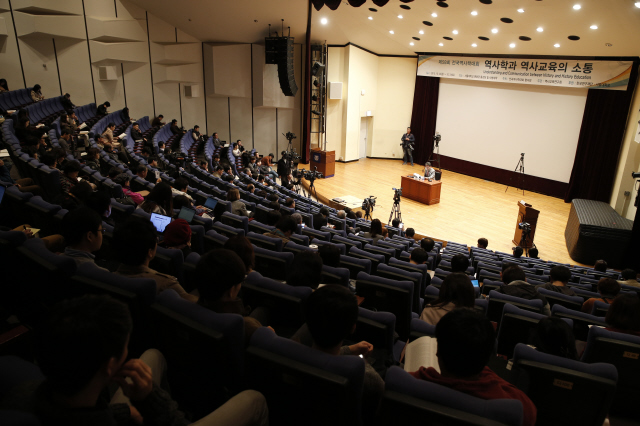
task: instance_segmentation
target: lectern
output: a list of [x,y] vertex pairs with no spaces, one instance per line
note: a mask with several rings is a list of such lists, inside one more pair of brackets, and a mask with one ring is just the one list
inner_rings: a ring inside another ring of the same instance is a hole
[[525,222],[529,223],[531,227],[531,231],[525,243],[522,247],[525,248],[531,248],[533,244],[537,222],[539,214],[538,210],[532,208],[532,205],[519,200],[518,205],[519,210],[513,242],[516,246],[520,244],[522,236],[522,231],[519,227],[519,223]]
[[319,148],[315,148],[311,150],[311,160],[310,164],[311,170],[314,170],[314,167],[317,167],[317,171],[323,174],[325,178],[334,176],[335,172],[335,151],[323,151]]

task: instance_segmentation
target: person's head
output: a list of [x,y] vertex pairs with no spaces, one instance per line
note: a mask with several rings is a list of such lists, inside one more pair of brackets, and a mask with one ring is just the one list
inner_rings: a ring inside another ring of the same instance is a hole
[[148,159],[149,159],[150,155],[151,157],[152,152],[150,148],[146,147],[142,149],[141,154],[144,157]]
[[176,219],[165,227],[163,234],[163,245],[170,248],[182,248],[191,244],[191,239],[192,231],[187,221],[183,219]]
[[621,286],[618,281],[612,278],[601,278],[597,285],[598,293],[605,297],[616,297],[621,290]]
[[44,164],[50,168],[55,168],[57,165],[57,160],[52,152],[46,152],[42,155],[41,155],[39,160]]
[[150,166],[157,168],[158,166],[158,157],[154,155],[151,155],[147,160]]
[[414,228],[407,228],[405,231],[405,236],[408,238],[414,238],[415,234],[415,232]]
[[110,102],[106,101],[103,103],[103,106],[107,107],[107,108],[111,106]]
[[155,186],[145,198],[145,202],[152,202],[161,207],[168,213],[171,214],[173,209],[172,206],[172,194],[171,187],[166,182],[161,182],[155,185]]
[[38,84],[36,84],[34,85],[32,90],[36,92],[40,92],[41,90],[41,86]]
[[66,140],[67,142],[71,137],[72,133],[68,128],[64,128],[61,132],[61,138]]
[[325,265],[336,268],[340,266],[340,258],[341,254],[340,250],[336,245],[330,244],[325,244],[318,247],[318,253],[322,259],[323,265]]
[[0,88],[1,86],[4,90],[8,91],[8,85],[6,79],[2,78],[1,80],[0,78]]
[[117,224],[114,230],[113,240],[113,244],[120,261],[124,264],[131,266],[148,265],[149,261],[155,257],[158,239],[155,226],[148,220],[142,218],[130,217],[125,221]]
[[290,215],[285,215],[280,218],[275,227],[280,230],[285,236],[290,237],[294,233],[295,233],[297,229],[297,225]]
[[213,157],[213,161],[215,162],[219,162],[220,158],[221,157],[217,154],[216,153]]
[[255,189],[255,185],[251,184],[248,184],[246,188],[248,192],[253,193],[254,193]]
[[116,126],[115,127],[115,123],[111,122],[109,123],[108,123],[107,127],[112,130],[114,130]]
[[161,114],[156,117],[159,118],[161,120],[165,117]]
[[517,265],[512,265],[503,270],[502,275],[502,280],[504,284],[509,284],[515,281],[526,281],[526,276],[524,270]]
[[370,230],[370,234],[373,236],[381,235],[382,233],[382,225],[380,220],[378,219],[374,219],[371,221]]
[[65,175],[70,178],[75,179],[77,178],[81,168],[80,164],[76,161],[69,161],[64,165],[63,170],[64,175]]
[[102,246],[103,234],[102,219],[100,215],[88,207],[83,206],[70,211],[64,216],[62,223],[62,234],[67,245],[73,248],[92,253],[99,250]]
[[113,180],[122,172],[120,168],[118,167],[114,166],[110,168],[107,175],[109,179]]
[[430,169],[431,165],[431,164],[430,162],[426,162],[425,164],[425,168],[428,169]]
[[[126,173],[120,173],[114,178],[113,179],[114,183],[121,185],[124,189],[124,187],[129,187],[130,185],[131,176]],[[119,168],[117,172],[120,172]]]
[[364,216],[363,215],[362,211],[358,211],[354,214],[356,214],[356,218],[359,219],[360,219]]
[[278,211],[280,210],[280,204],[276,201],[271,201],[270,203],[269,201],[268,208],[269,208],[273,210]]
[[193,130],[194,132],[198,132],[199,131],[199,127],[198,125],[194,125]]
[[[96,144],[103,145],[104,145],[104,139],[103,135],[99,134],[95,134],[97,135],[94,135],[94,139],[96,143]],[[104,147],[105,151],[107,147],[110,148],[112,148],[111,147],[107,145]],[[110,152],[109,150],[108,152]]]
[[469,266],[469,259],[465,256],[462,254],[457,254],[452,257],[451,262],[451,269],[453,273],[458,272],[465,273],[467,269]]
[[213,138],[216,139],[218,138],[218,133],[213,133]]
[[518,258],[519,258],[522,256],[523,252],[523,248],[519,246],[517,246],[513,248],[513,257]]
[[85,181],[82,181],[73,186],[69,191],[69,194],[75,197],[83,203],[93,194],[93,189],[89,183]]
[[392,220],[392,227],[398,228],[400,224],[400,220],[396,218]]
[[213,302],[223,300],[236,300],[246,273],[245,265],[240,257],[233,251],[226,249],[216,249],[209,252],[202,256],[196,267],[197,281],[197,286],[200,296],[199,303]]
[[201,168],[205,170],[208,170],[208,163],[205,161],[201,161],[200,164]]
[[182,192],[186,192],[187,190],[188,185],[188,181],[186,178],[180,177],[175,179],[173,187],[178,190]]
[[144,165],[141,164],[137,166],[136,170],[136,174],[143,179],[145,179],[147,175],[148,171],[148,168]]
[[171,124],[172,125],[177,125],[177,119],[172,119]]
[[247,273],[251,272],[255,266],[255,255],[253,246],[249,239],[243,236],[237,235],[230,238],[225,242],[224,247],[225,249],[230,250],[237,254],[243,262],[245,266]]
[[86,206],[95,212],[101,217],[108,218],[111,214],[111,197],[107,192],[101,191],[96,192],[92,192],[90,196],[84,201]]
[[411,133],[411,129],[409,126],[407,129],[407,134],[410,134]]
[[319,211],[320,214],[326,218],[329,217],[330,213],[329,209],[326,207],[322,207]]
[[253,163],[252,164],[256,162],[256,158],[254,157],[250,157],[249,161],[251,162],[249,163]]
[[484,238],[479,238],[477,242],[477,247],[481,248],[486,249],[488,245],[488,239]]
[[60,121],[63,123],[67,123],[68,121],[68,117],[69,117],[67,113],[62,113],[60,116]]
[[428,260],[428,253],[423,249],[418,247],[413,249],[410,254],[410,259],[411,263],[414,263],[419,265],[421,264],[425,264]]
[[284,205],[289,208],[295,208],[295,201],[293,198],[289,197],[285,199],[285,201]]
[[132,128],[136,130],[139,130],[139,124],[136,122],[135,122],[132,124]]
[[466,307],[473,308],[475,304],[475,292],[469,276],[462,273],[451,273],[445,277],[441,286],[438,299],[431,305],[436,306],[443,306],[449,303],[453,303],[458,308]]
[[267,156],[272,160],[274,159],[274,155],[275,154],[271,153]]
[[534,247],[528,250],[528,257],[537,259],[539,256],[539,252],[537,248],[535,247]]
[[38,330],[38,348],[36,358],[50,388],[56,393],[70,397],[82,393],[93,381],[102,387],[107,385],[125,361],[128,355],[127,346],[132,327],[132,321],[128,308],[125,304],[105,295],[88,295],[80,298],[63,301],[53,308],[48,318]]
[[495,331],[489,320],[483,314],[472,308],[455,309],[443,316],[437,324],[435,332],[437,343],[437,354],[440,370],[443,375],[462,379],[471,378],[479,374],[487,364],[493,352],[495,341]]
[[311,251],[304,251],[296,253],[290,268],[287,272],[286,281],[288,285],[295,286],[306,286],[316,290],[321,280],[321,274],[323,262],[322,259],[318,253]]
[[58,165],[62,164],[64,161],[66,157],[66,152],[63,148],[59,147],[55,147],[57,148],[54,148],[50,151],[54,156],[56,159]]
[[183,207],[189,208],[190,209],[194,209],[192,201],[185,195],[178,195],[173,198],[173,205],[174,209],[178,209],[179,210]]
[[258,176],[257,181],[260,183],[264,183],[265,177],[265,176],[261,174],[261,175]]
[[608,325],[621,331],[630,332],[640,332],[640,299],[637,295],[627,294],[622,294],[615,298],[606,314],[605,320]]
[[604,260],[597,260],[594,265],[594,270],[600,272],[606,272],[607,270],[608,265],[606,261]]
[[628,268],[621,271],[621,278],[624,280],[637,280],[637,274],[635,270]]
[[158,143],[158,148],[160,149],[164,149],[165,145],[164,142],[160,141]]
[[295,225],[301,225],[303,221],[302,216],[298,213],[292,213],[294,214],[290,215],[291,219],[297,224]]
[[315,346],[320,350],[333,351],[341,346],[344,339],[354,332],[359,312],[356,298],[347,288],[337,285],[327,285],[313,292],[308,298],[305,306],[306,322]]
[[563,319],[556,317],[546,317],[539,321],[536,328],[536,336],[534,340],[536,349],[541,352],[570,359],[574,360],[578,359],[576,348],[576,344],[572,328]]
[[569,268],[565,266],[559,265],[555,265],[550,271],[550,282],[561,282],[566,285],[571,278],[571,272]]
[[422,239],[420,243],[421,247],[422,248],[427,252],[431,252],[435,246],[435,242],[431,237],[427,237]]
[[236,201],[240,199],[240,194],[238,189],[236,188],[232,188],[228,190],[227,195],[227,200],[230,201]]
[[282,217],[282,215],[279,211],[275,210],[270,210],[267,216],[267,225],[270,226],[276,226],[279,222]]
[[98,160],[100,157],[99,150],[96,148],[89,148],[87,151],[87,159],[92,160]]

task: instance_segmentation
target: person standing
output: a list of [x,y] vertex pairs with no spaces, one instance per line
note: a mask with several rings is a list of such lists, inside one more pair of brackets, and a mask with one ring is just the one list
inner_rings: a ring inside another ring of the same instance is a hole
[[403,165],[406,165],[408,161],[412,164],[410,165],[413,166],[413,158],[412,154],[413,150],[413,146],[415,142],[415,137],[411,132],[411,128],[407,128],[407,132],[403,135],[401,139],[402,143],[401,143],[403,150]]

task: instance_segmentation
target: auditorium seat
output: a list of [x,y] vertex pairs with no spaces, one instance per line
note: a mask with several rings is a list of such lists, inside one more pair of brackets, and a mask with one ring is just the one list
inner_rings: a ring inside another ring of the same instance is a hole
[[349,257],[353,257],[361,259],[366,259],[370,260],[371,264],[371,271],[374,272],[377,268],[378,264],[385,264],[385,259],[384,255],[380,254],[374,254],[360,249],[352,248],[349,253]]
[[247,233],[247,237],[254,245],[268,250],[280,252],[283,250],[283,240],[279,238],[272,237],[268,237],[264,235],[252,232]]
[[254,246],[255,258],[255,270],[259,272],[266,277],[272,278],[272,279],[284,281],[288,271],[294,258],[293,253],[271,251],[266,249]]
[[328,245],[333,246],[339,249],[341,255],[345,255],[347,254],[346,245],[344,244],[340,244],[332,242],[325,241],[314,238],[314,239],[310,241],[310,245],[315,245],[319,248],[324,245]]
[[337,284],[348,288],[349,284],[349,280],[350,274],[348,268],[332,267],[327,265],[323,265],[321,273],[321,284]]
[[541,299],[529,300],[500,293],[494,290],[489,292],[489,303],[487,315],[490,320],[497,323],[498,327],[499,327],[504,305],[509,304],[515,305],[516,307],[536,313],[540,313],[543,307],[543,303]]
[[431,278],[430,274],[428,272],[428,264],[414,264],[393,258],[389,260],[389,266],[406,270],[412,272],[417,272],[421,274],[423,278],[422,281],[422,286],[423,290],[430,284]]
[[343,267],[349,270],[351,279],[356,279],[359,272],[371,273],[371,265],[372,263],[370,259],[354,258],[356,257],[340,255],[340,267]]
[[226,225],[221,222],[214,222],[212,225],[212,229],[217,232],[229,238],[238,235],[245,236],[245,232],[244,229],[236,228],[232,226]]
[[544,295],[547,300],[552,308],[557,304],[565,307],[569,309],[580,310],[584,301],[581,297],[565,295],[565,294],[541,288],[536,289],[540,294]]
[[[14,388],[28,382],[38,383],[44,380],[45,378],[39,367],[32,363],[13,355],[0,356],[0,401],[10,396]],[[4,417],[1,417],[4,425]],[[17,425],[23,423],[14,423]]]
[[205,252],[211,250],[224,248],[224,245],[228,239],[228,237],[224,235],[218,233],[214,230],[210,230],[205,233],[204,240]]
[[362,249],[362,243],[358,241],[355,241],[351,239],[337,235],[333,235],[332,242],[338,244],[344,244],[346,248],[347,253],[348,255],[349,250],[353,247],[360,249]]
[[420,315],[422,308],[422,297],[425,290],[422,284],[423,282],[421,273],[416,272],[412,272],[384,264],[380,264],[374,274],[381,277],[399,281],[408,281],[412,282],[414,287],[413,294],[412,310]]
[[591,313],[592,315],[601,317],[605,317],[611,305],[609,303],[603,302],[599,300],[596,300],[593,305],[593,307]]

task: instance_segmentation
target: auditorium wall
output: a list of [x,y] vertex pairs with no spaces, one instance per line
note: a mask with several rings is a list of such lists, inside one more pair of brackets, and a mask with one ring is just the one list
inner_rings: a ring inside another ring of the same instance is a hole
[[[254,147],[261,152],[276,152],[285,149],[287,141],[281,134],[290,131],[301,135],[302,45],[295,45],[295,67],[298,95],[286,102],[261,104],[255,102],[253,86],[257,72],[263,72],[263,86],[278,86],[277,73],[267,72],[259,66],[253,67],[254,51],[265,50],[263,46],[247,44],[232,44],[212,50],[211,62],[204,63],[211,43],[204,43],[129,2],[118,0],[0,0],[0,20],[7,26],[6,37],[0,36],[0,77],[7,80],[10,89],[17,89],[40,84],[46,98],[71,93],[74,104],[110,101],[112,111],[128,106],[133,118],[163,114],[166,122],[174,118],[187,129],[198,123],[202,132],[218,132],[223,140],[242,139],[246,147]],[[210,90],[232,80],[235,75],[241,79],[243,91],[239,93]],[[114,79],[100,80],[100,66],[112,67]],[[206,64],[218,64],[215,78],[205,78]],[[187,96],[184,86],[193,86],[193,96]],[[299,151],[299,138],[293,142]]]

